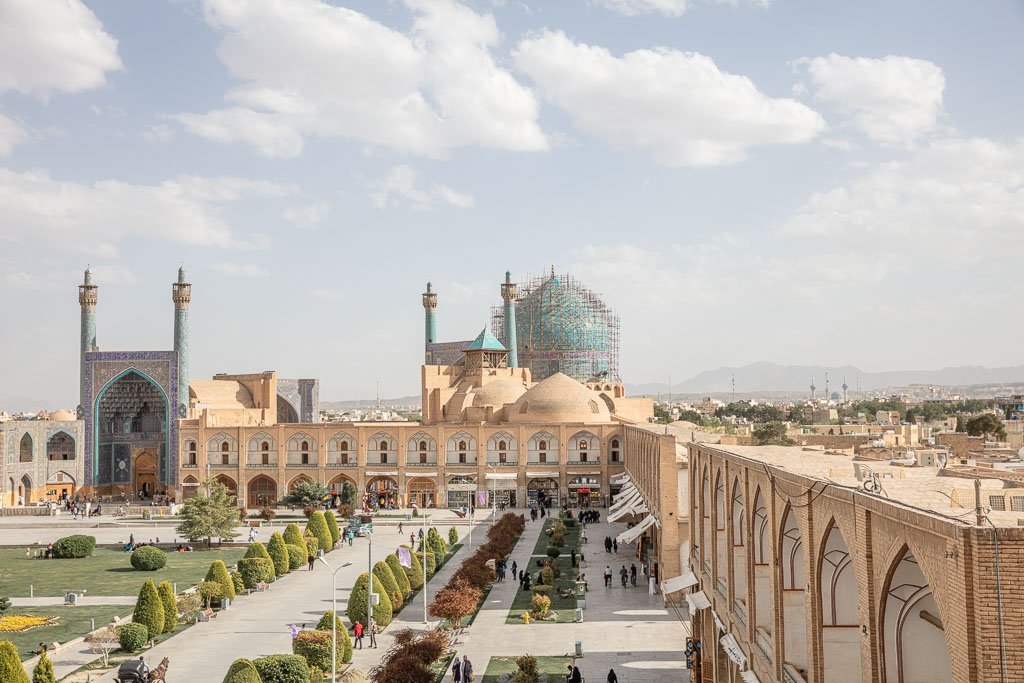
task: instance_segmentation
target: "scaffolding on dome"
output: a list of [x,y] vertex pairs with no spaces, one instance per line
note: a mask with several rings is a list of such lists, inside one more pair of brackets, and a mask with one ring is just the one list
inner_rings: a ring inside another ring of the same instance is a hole
[[[555,274],[553,267],[551,273],[530,278],[519,286],[515,302],[517,343],[519,367],[529,367],[534,381],[540,381],[560,371],[580,382],[597,381],[620,381],[619,366],[619,345],[620,323],[618,315],[596,294],[569,274]],[[504,332],[504,310],[500,304],[491,310],[491,331],[507,346]]]

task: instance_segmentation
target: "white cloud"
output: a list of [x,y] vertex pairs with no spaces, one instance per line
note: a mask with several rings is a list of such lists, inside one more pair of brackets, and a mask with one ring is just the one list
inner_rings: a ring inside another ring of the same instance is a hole
[[9,156],[16,145],[24,143],[30,139],[30,135],[27,129],[14,119],[3,114],[0,114],[0,156]]
[[54,91],[78,92],[105,85],[107,73],[123,67],[117,52],[117,41],[105,31],[96,16],[79,0],[4,0],[0,5],[0,93],[13,90],[45,99]]
[[890,145],[907,145],[937,127],[943,111],[943,95],[945,80],[942,69],[930,61],[900,56],[888,56],[878,59],[861,57],[851,58],[832,53],[826,56],[800,60],[798,64],[805,66],[816,88],[815,99],[836,104],[843,112],[852,117],[852,125],[877,142]]
[[261,278],[270,276],[270,271],[260,266],[253,264],[225,263],[221,263],[210,266],[215,270],[232,277],[247,278]]
[[1001,256],[1024,254],[1024,138],[1005,145],[992,140],[975,138],[939,140],[918,151],[909,160],[884,163],[846,184],[812,196],[782,228],[781,235],[821,240],[831,247],[866,253],[897,252],[909,260],[936,259],[955,267]]
[[[5,286],[26,290],[41,291],[66,292],[70,282],[81,282],[82,270],[55,270],[49,269],[36,273],[31,273],[16,268],[10,269],[4,265],[0,270],[0,278]],[[95,266],[89,265],[95,281],[105,284],[133,284],[138,281],[136,275],[128,267],[111,264],[103,264]]]
[[148,127],[142,134],[144,139],[148,142],[168,142],[174,138],[174,130],[169,126],[165,124],[156,124]]
[[329,207],[326,202],[318,202],[316,203],[293,206],[286,209],[282,212],[282,217],[294,226],[302,228],[317,228],[327,216],[329,212]]
[[672,166],[702,166],[731,164],[744,159],[750,148],[762,145],[803,143],[815,137],[824,127],[824,121],[815,111],[791,99],[772,98],[762,94],[748,78],[722,72],[708,56],[665,48],[637,50],[616,58],[605,48],[572,41],[562,32],[547,31],[521,41],[513,56],[519,69],[530,75],[546,98],[568,112],[577,127],[617,148],[638,148],[650,151],[659,162]]
[[204,113],[182,113],[175,117],[191,133],[222,142],[242,142],[269,157],[293,157],[300,154],[307,136],[346,138],[415,154],[439,156],[454,148],[472,145],[514,150],[543,150],[548,144],[537,123],[539,107],[531,92],[497,64],[491,52],[501,39],[494,19],[451,0],[405,0],[414,17],[408,33],[398,32],[358,12],[317,0],[268,0],[258,3],[241,3],[234,0],[203,0],[206,22],[225,33],[217,51],[221,60],[242,84],[225,94],[232,106]]
[[434,184],[425,188],[418,183],[420,173],[409,165],[399,165],[394,167],[386,178],[372,185],[373,190],[370,194],[371,203],[378,208],[407,204],[418,210],[432,209],[444,203],[458,208],[472,208],[476,203],[471,195],[457,191],[443,184]]
[[236,237],[221,213],[223,205],[249,198],[286,196],[295,192],[294,188],[268,182],[229,177],[180,176],[156,185],[143,185],[114,180],[103,180],[90,184],[58,180],[41,170],[18,172],[0,167],[0,239],[12,242],[42,242],[50,246],[70,249],[102,257],[112,257],[118,254],[117,242],[127,237],[137,236],[190,245],[239,248],[260,248],[266,246],[266,239],[259,236]]
[[[627,16],[635,16],[649,14],[661,14],[666,16],[675,17],[681,16],[694,4],[696,0],[592,0],[597,4],[611,10]],[[770,0],[750,0],[751,4],[764,8],[770,6]],[[733,5],[738,4],[738,0],[706,0],[719,4],[728,4]]]

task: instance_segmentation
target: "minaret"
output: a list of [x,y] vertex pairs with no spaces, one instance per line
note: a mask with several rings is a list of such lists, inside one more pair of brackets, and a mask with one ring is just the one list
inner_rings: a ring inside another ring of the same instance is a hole
[[428,281],[426,292],[422,294],[422,302],[425,312],[425,349],[424,364],[431,364],[432,359],[429,350],[429,344],[436,342],[436,320],[435,311],[437,307],[437,294],[432,291],[432,283]]
[[185,281],[185,270],[183,266],[179,268],[177,281],[172,286],[172,298],[175,307],[174,326],[174,350],[177,354],[178,396],[177,414],[179,418],[186,418],[189,402],[189,334],[188,313],[191,296],[191,284]]
[[826,402],[831,401],[829,390],[829,378],[827,370],[825,373],[825,398]]
[[515,301],[517,293],[517,285],[511,281],[510,271],[506,271],[505,281],[501,286],[501,295],[504,302],[504,314],[503,318],[504,332],[504,343],[509,352],[507,361],[509,367],[518,367]]
[[812,376],[810,387],[810,397],[812,401],[815,399],[815,395],[816,387],[814,381],[814,377]]
[[841,387],[843,394],[843,402],[846,403],[848,402],[848,391],[849,387],[845,375],[843,378],[843,383]]
[[98,301],[98,287],[92,283],[91,269],[87,268],[84,273],[84,281],[79,287],[79,300],[81,311],[80,346],[80,393],[79,418],[84,414],[85,407],[91,399],[86,394],[86,353],[96,349],[96,321],[95,312]]

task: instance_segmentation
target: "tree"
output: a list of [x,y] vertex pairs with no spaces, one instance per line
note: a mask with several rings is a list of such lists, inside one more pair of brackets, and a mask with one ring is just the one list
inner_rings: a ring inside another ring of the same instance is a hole
[[118,639],[118,635],[116,629],[108,626],[100,629],[92,633],[89,637],[90,649],[92,653],[101,655],[104,667],[109,666],[109,654],[119,646]]
[[243,558],[244,559],[254,559],[261,558],[265,560],[269,563],[271,576],[266,580],[270,581],[276,578],[276,573],[274,561],[264,545],[260,542],[254,540],[249,546]]
[[336,616],[332,610],[328,610],[316,625],[316,629],[330,631],[332,628],[332,619],[336,622],[334,625],[339,636],[337,658],[342,662],[346,663],[350,662],[353,654],[352,643],[347,630],[344,624],[340,618]]
[[524,655],[516,658],[517,671],[513,675],[509,683],[537,683],[539,679],[539,675],[537,669],[537,658],[530,655]]
[[197,586],[196,591],[205,603],[207,610],[211,608],[213,600],[224,597],[224,590],[221,583],[213,581],[202,581]]
[[140,590],[132,619],[133,623],[142,624],[147,628],[149,638],[154,638],[163,632],[165,618],[163,604],[157,591],[156,587],[151,579],[147,579]]
[[402,594],[403,601],[408,598],[411,592],[411,586],[407,576],[396,554],[391,553],[384,559],[397,583]]
[[324,515],[326,523],[332,539],[332,548],[340,541],[341,537],[340,529],[338,525],[336,516],[332,510],[327,510]]
[[992,413],[985,413],[969,418],[966,422],[965,426],[967,433],[971,436],[993,436],[1000,439],[1005,438],[1006,434],[1005,428],[998,416]]
[[325,553],[331,551],[333,547],[332,537],[328,528],[323,512],[318,510],[311,515],[306,528],[307,532],[317,538],[319,546]]
[[30,679],[22,666],[17,648],[8,640],[0,641],[0,681],[15,683],[30,683]]
[[752,434],[757,445],[794,445],[794,441],[786,436],[786,428],[784,424],[780,422],[773,422],[757,426],[754,430]]
[[198,591],[193,591],[184,593],[177,597],[177,609],[184,619],[190,623],[194,623],[196,617],[202,605],[202,599]]
[[166,580],[160,582],[157,587],[160,598],[164,608],[164,625],[163,632],[168,633],[172,632],[176,626],[178,613],[177,608],[177,604],[172,583]]
[[286,496],[282,499],[281,504],[296,507],[303,507],[310,505],[321,506],[325,495],[324,489],[320,484],[308,480],[304,480],[296,484]]
[[457,529],[453,526],[449,528],[448,537],[448,546],[454,547],[458,542],[459,538]]
[[222,588],[222,592],[220,597],[225,597],[232,599],[236,599],[236,592],[233,581],[229,574],[225,564],[222,560],[215,560],[211,565],[204,581],[218,583]]
[[428,608],[429,615],[448,620],[453,627],[460,630],[462,619],[474,612],[482,597],[482,591],[470,585],[462,579],[456,578],[436,594],[434,600]]
[[274,566],[276,575],[281,576],[289,572],[290,568],[289,552],[285,542],[280,532],[275,532],[271,537],[267,547],[267,551]]
[[345,481],[343,484],[340,496],[340,500],[342,504],[352,506],[356,504],[358,493],[358,491],[352,482]]
[[410,629],[405,629],[395,634],[392,646],[384,656],[380,664],[371,670],[369,680],[373,683],[432,683],[437,675],[431,668],[449,649],[448,633],[433,629],[418,634]]
[[55,683],[53,664],[44,650],[40,654],[39,660],[33,671],[32,679],[32,683]]
[[303,535],[302,531],[296,522],[290,522],[286,527],[283,536],[286,544],[304,546]]
[[176,530],[178,535],[194,542],[206,539],[209,546],[214,536],[223,539],[231,539],[238,535],[235,528],[239,521],[239,512],[235,505],[235,499],[229,495],[225,486],[215,480],[207,480],[201,484],[199,492],[183,502],[177,516],[181,521]]
[[379,582],[387,593],[394,610],[398,610],[401,606],[403,602],[402,592],[396,580],[386,562],[382,561],[378,561],[373,567],[375,583]]
[[[367,573],[363,573],[358,578],[350,594],[347,609],[347,616],[352,624],[359,620],[364,626],[368,626],[367,616],[369,579]],[[380,628],[384,627],[391,621],[392,615],[391,602],[386,592],[375,578],[373,587],[375,593],[379,595],[379,602],[374,608],[374,615]]]

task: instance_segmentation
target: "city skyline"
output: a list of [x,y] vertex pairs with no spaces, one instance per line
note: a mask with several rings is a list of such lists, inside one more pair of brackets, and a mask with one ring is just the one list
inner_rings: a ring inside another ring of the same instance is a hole
[[77,379],[77,286],[88,263],[100,288],[97,339],[101,350],[170,349],[174,310],[168,291],[182,262],[193,284],[191,377],[273,369],[283,376],[319,377],[325,400],[373,396],[378,379],[387,396],[414,394],[422,354],[420,294],[430,279],[439,295],[438,335],[441,340],[472,339],[487,323],[506,269],[517,283],[552,267],[572,274],[603,297],[622,318],[622,376],[632,385],[686,378],[705,370],[766,360],[792,365],[856,365],[865,370],[1019,365],[1015,341],[1024,329],[1008,314],[1023,292],[1012,267],[1024,244],[1024,131],[1014,115],[1024,95],[1011,87],[1024,48],[1012,40],[1024,23],[1024,10],[1012,2],[991,3],[983,13],[952,3],[860,4],[856,10],[796,3],[607,0],[569,3],[317,2],[247,4],[210,0],[130,6],[112,2],[4,3],[0,12],[13,37],[0,43],[0,268],[8,294],[4,400],[22,396],[52,408],[73,406]]

